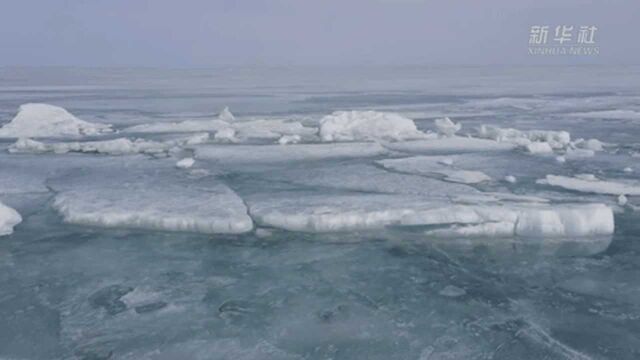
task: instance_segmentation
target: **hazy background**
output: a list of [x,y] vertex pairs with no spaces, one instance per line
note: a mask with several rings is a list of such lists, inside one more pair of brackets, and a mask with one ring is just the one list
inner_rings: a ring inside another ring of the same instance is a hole
[[[583,0],[497,0],[439,1],[417,0],[118,0],[0,0],[0,66],[31,66],[46,65],[101,66],[202,67],[219,65],[377,65],[450,64],[454,65],[590,63],[605,64],[640,64],[640,18],[640,0],[587,1]],[[549,57],[531,56],[527,52],[530,25],[594,25],[598,27],[596,38],[602,54],[588,57]]]

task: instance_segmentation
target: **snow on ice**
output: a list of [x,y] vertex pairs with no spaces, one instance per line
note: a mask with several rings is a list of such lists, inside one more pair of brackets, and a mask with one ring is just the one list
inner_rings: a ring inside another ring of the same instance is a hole
[[109,125],[100,124],[87,122],[77,118],[62,107],[47,104],[37,103],[30,103],[21,105],[16,115],[11,121],[0,128],[0,138],[43,137],[76,137],[97,135],[112,132]]

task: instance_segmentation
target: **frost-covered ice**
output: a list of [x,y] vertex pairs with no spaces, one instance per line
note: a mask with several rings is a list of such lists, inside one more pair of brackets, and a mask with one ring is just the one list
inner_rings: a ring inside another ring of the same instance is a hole
[[14,226],[22,222],[22,218],[18,212],[14,209],[5,205],[0,201],[0,236],[8,235],[12,233]]
[[273,145],[235,145],[231,146],[219,145],[200,145],[194,147],[196,159],[208,160],[228,164],[265,163],[318,160],[329,159],[372,157],[382,155],[387,153],[388,151],[377,143],[342,143],[338,144],[297,144],[289,146]]
[[611,181],[604,180],[600,180],[592,176],[588,177],[572,177],[553,175],[547,175],[546,178],[538,180],[538,184],[548,185],[552,186],[580,192],[602,194],[619,195],[640,195],[640,184],[631,182],[631,183]]
[[339,111],[326,116],[320,120],[320,128],[319,132],[320,136],[323,141],[352,141],[375,140],[403,140],[421,138],[425,135],[416,128],[414,121],[410,119],[397,114],[372,111]]
[[79,119],[61,107],[47,104],[37,103],[28,103],[20,106],[17,114],[11,121],[0,128],[0,138],[43,137],[75,137],[97,135],[108,133],[112,131],[109,125],[92,123]]

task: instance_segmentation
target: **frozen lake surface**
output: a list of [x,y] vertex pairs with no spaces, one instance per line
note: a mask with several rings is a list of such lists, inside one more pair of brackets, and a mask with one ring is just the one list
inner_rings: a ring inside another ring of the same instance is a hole
[[224,68],[203,70],[0,68],[0,359],[639,359],[640,349],[640,67],[417,67],[413,68]]

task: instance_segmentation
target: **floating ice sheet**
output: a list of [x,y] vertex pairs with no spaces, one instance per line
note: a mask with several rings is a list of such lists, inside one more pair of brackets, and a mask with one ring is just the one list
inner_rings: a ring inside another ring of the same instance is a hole
[[206,233],[240,233],[252,230],[252,222],[242,201],[232,190],[222,183],[212,178],[197,181],[181,175],[169,160],[164,161],[157,160],[152,162],[139,159],[143,165],[135,164],[111,164],[95,169],[87,175],[71,174],[63,178],[52,181],[52,186],[57,192],[52,206],[61,214],[66,222],[77,224],[107,227],[139,228],[144,229]]
[[600,204],[564,205],[538,204],[479,205],[464,205],[436,199],[396,195],[370,194],[303,194],[296,192],[277,194],[276,199],[272,196],[254,196],[246,199],[251,215],[258,224],[276,227],[293,231],[322,232],[374,229],[389,226],[452,226],[452,230],[456,235],[485,236],[553,236],[557,237],[576,236],[607,235],[613,233],[614,223],[612,209]]

